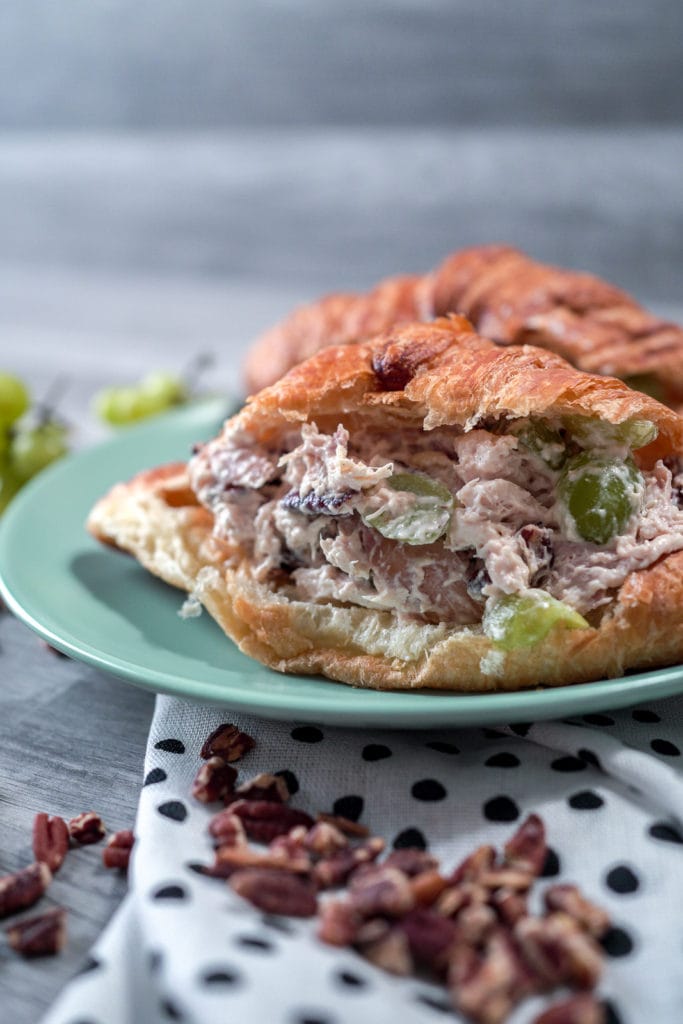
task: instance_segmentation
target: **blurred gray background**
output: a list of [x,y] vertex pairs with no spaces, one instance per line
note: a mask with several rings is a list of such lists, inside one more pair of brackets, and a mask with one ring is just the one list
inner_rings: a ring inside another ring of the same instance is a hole
[[211,346],[228,355],[221,380],[239,388],[239,358],[251,337],[295,303],[334,288],[364,287],[389,272],[428,269],[454,247],[498,240],[512,241],[544,259],[596,271],[665,310],[679,301],[683,253],[683,16],[679,0],[569,0],[561,5],[539,0],[185,0],[3,0],[0,16],[0,347],[24,366],[58,346],[63,359],[79,358],[82,373],[129,374],[144,364],[182,359],[182,349]]

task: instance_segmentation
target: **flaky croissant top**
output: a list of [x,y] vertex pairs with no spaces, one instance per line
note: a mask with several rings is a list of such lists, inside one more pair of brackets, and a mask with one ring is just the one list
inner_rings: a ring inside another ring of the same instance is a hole
[[674,407],[683,403],[683,328],[652,315],[626,293],[595,276],[538,263],[510,246],[492,245],[463,250],[448,257],[436,270],[424,276],[398,276],[385,280],[365,294],[334,294],[298,309],[255,342],[245,363],[245,379],[249,390],[256,391],[274,382],[292,367],[324,347],[364,341],[398,323],[418,320],[427,321],[450,312],[465,314],[480,334],[502,345],[530,343],[557,352],[581,370],[627,379],[635,387],[649,391]]

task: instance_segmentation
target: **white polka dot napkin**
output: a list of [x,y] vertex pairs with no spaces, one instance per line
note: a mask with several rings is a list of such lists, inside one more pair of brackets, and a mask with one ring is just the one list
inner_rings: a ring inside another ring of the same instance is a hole
[[[213,861],[207,825],[217,806],[204,806],[189,796],[202,742],[223,721],[233,722],[256,739],[258,745],[238,764],[241,782],[263,771],[284,773],[295,806],[309,812],[334,811],[362,821],[391,845],[427,845],[448,869],[479,844],[502,845],[528,813],[536,811],[546,822],[550,849],[543,875],[551,881],[577,882],[589,898],[607,908],[614,924],[603,941],[609,958],[599,992],[606,1003],[608,1024],[681,1024],[683,1016],[683,700],[673,699],[618,713],[588,715],[570,722],[431,732],[360,731],[296,723],[275,723],[159,696],[148,745],[128,897],[94,949],[91,958],[45,1018],[44,1024],[147,1024],[177,1020],[192,1024],[433,1024],[458,1018],[448,1007],[445,991],[424,980],[386,975],[352,951],[325,946],[316,939],[314,922],[266,916],[236,896],[223,882],[200,875],[191,865]],[[529,1024],[545,1004],[537,998],[519,1006],[510,1024]]]

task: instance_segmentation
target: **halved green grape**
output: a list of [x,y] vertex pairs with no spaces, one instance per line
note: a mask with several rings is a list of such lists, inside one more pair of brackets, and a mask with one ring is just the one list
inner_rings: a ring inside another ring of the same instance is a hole
[[575,610],[554,598],[545,591],[538,589],[532,589],[520,594],[503,596],[489,603],[483,617],[482,624],[484,632],[499,649],[510,650],[532,646],[543,640],[557,624],[569,629],[582,629],[589,628],[587,621]]
[[19,378],[4,372],[0,372],[0,426],[10,426],[26,412],[30,403],[29,395],[25,386]]
[[517,425],[513,423],[510,431],[517,436],[521,444],[533,452],[549,467],[556,470],[561,469],[566,460],[567,456],[565,443],[560,433],[544,423],[536,420],[530,420]]
[[643,488],[643,477],[631,459],[620,460],[585,452],[571,458],[565,467],[558,484],[558,496],[578,535],[584,539],[596,544],[606,544],[615,536],[622,533],[629,519],[638,506]]
[[53,462],[67,453],[67,428],[56,420],[49,421],[17,430],[11,440],[8,455],[8,459],[12,472],[22,484]]
[[187,391],[182,379],[162,371],[148,374],[138,385],[107,388],[97,394],[94,400],[94,408],[99,417],[112,425],[120,426],[132,423],[164,411],[186,400]]
[[21,483],[13,472],[6,459],[0,459],[0,515],[4,511],[9,503],[18,491],[20,489]]
[[391,476],[387,481],[388,486],[398,492],[405,492],[415,496],[415,501],[407,511],[398,514],[392,513],[391,509],[381,509],[363,517],[365,523],[375,529],[383,536],[389,539],[412,545],[423,545],[432,543],[444,534],[449,525],[454,498],[450,491],[440,483],[423,474],[399,473]]
[[591,417],[570,416],[566,418],[566,425],[573,437],[585,448],[596,448],[614,446],[626,446],[635,451],[649,444],[657,438],[658,427],[650,420],[633,418],[614,424]]

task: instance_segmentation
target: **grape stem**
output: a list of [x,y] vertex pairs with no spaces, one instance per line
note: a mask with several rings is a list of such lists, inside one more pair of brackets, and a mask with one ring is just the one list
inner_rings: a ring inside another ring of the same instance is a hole
[[[57,408],[69,386],[68,378],[62,376],[55,378],[48,387],[42,399],[35,403],[32,414],[38,427],[57,420],[56,414]],[[66,423],[60,417],[60,422],[66,426]]]

